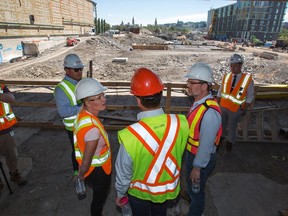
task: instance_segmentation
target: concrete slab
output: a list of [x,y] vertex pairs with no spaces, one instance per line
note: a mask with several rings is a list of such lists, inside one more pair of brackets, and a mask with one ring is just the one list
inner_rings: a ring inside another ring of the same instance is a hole
[[248,173],[216,173],[215,175],[210,177],[207,183],[211,192],[219,216],[253,216],[257,215],[266,216],[277,215],[278,211],[284,209],[288,209],[288,185],[284,185],[278,184],[260,174]]

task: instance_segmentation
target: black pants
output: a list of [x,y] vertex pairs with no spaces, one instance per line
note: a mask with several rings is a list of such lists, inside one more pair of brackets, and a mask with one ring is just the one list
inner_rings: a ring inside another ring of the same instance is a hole
[[109,192],[111,181],[111,175],[107,175],[104,171],[102,167],[95,167],[93,171],[91,173],[86,179],[86,183],[93,188],[93,197],[90,210],[91,212],[91,216],[102,216],[102,211]]
[[168,200],[162,203],[154,203],[150,201],[140,199],[129,194],[128,195],[129,201],[132,211],[133,215],[138,216],[166,216],[167,212],[167,208],[173,205],[176,200]]
[[75,152],[74,142],[73,137],[73,131],[66,130],[67,133],[69,138],[72,149],[71,156],[73,168],[74,171],[78,171],[78,163],[76,159]]

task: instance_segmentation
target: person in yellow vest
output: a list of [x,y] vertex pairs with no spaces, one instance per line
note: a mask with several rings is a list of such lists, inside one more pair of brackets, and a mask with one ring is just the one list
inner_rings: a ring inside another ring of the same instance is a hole
[[209,176],[215,168],[216,160],[216,149],[220,139],[222,131],[221,122],[221,111],[217,102],[211,94],[210,89],[212,85],[213,79],[212,71],[209,65],[202,63],[195,63],[188,71],[184,77],[187,78],[188,95],[193,97],[193,103],[188,113],[187,117],[190,129],[189,130],[189,136],[187,142],[185,161],[187,189],[191,202],[189,209],[189,216],[200,216],[203,214],[205,205],[205,186]]
[[[14,102],[15,98],[8,88],[8,87],[3,84],[0,84],[0,154],[5,157],[7,166],[9,170],[10,178],[11,181],[16,182],[19,186],[23,186],[27,184],[27,180],[23,178],[20,174],[17,169],[17,160],[18,156],[16,144],[14,136],[13,126],[17,123],[17,119],[10,106],[10,103]],[[4,185],[0,177],[0,193]]]
[[101,216],[103,207],[107,198],[111,181],[111,169],[112,169],[110,145],[107,132],[105,130],[101,122],[97,117],[99,112],[106,109],[106,103],[105,92],[107,88],[103,86],[96,80],[92,78],[84,78],[76,86],[75,91],[77,100],[82,100],[83,105],[77,116],[75,121],[74,138],[75,153],[79,166],[78,176],[87,183],[92,186],[93,192],[93,196],[90,211],[91,209],[91,216]]
[[81,101],[77,100],[74,92],[76,84],[82,79],[82,73],[84,65],[78,55],[74,54],[69,54],[65,57],[63,66],[66,73],[64,78],[56,87],[54,91],[54,96],[58,112],[58,113],[63,119],[64,126],[66,131],[68,135],[72,150],[71,154],[71,158],[74,172],[74,176],[77,175],[78,169],[78,164],[75,155],[74,145],[73,138],[73,126],[76,116],[80,109],[82,104]]
[[231,153],[232,147],[236,142],[237,136],[237,127],[240,120],[241,115],[245,114],[246,110],[251,109],[254,99],[254,84],[251,73],[242,72],[243,60],[242,56],[238,54],[233,54],[230,58],[230,66],[231,72],[224,74],[217,96],[217,100],[220,105],[222,112],[222,124],[223,130],[222,141],[227,135],[226,151]]
[[138,122],[137,122],[118,132],[118,138],[120,145],[115,165],[116,171],[116,180],[115,187],[117,192],[116,205],[123,207],[121,199],[128,195],[133,215],[142,216],[152,215],[153,216],[162,216],[166,215],[168,206],[177,199],[180,189],[180,173],[182,161],[182,156],[185,150],[189,129],[187,120],[184,115],[176,114],[165,114],[160,105],[164,85],[158,76],[152,71],[146,68],[138,68],[135,72],[131,80],[131,93],[135,96],[137,104],[142,111],[137,115]]

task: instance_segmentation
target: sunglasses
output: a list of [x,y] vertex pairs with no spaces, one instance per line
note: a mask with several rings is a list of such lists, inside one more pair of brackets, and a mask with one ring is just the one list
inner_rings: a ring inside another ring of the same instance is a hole
[[81,71],[82,73],[83,69],[84,68],[70,68],[73,70],[76,72],[77,72]]

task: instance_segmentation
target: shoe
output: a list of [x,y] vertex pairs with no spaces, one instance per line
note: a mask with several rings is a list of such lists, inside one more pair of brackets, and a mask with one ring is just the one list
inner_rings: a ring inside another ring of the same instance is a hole
[[231,142],[227,141],[226,144],[226,148],[227,152],[231,152],[233,146]]
[[22,177],[18,171],[18,170],[15,171],[12,173],[13,172],[9,172],[10,176],[10,180],[16,183],[18,184],[16,185],[23,186],[27,184],[27,180]]

